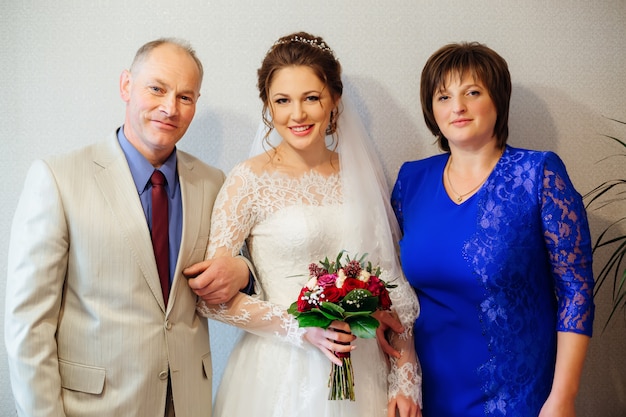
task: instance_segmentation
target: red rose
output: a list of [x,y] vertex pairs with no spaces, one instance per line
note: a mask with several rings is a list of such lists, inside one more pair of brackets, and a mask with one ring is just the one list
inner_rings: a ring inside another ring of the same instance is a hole
[[324,288],[323,295],[324,293],[324,298],[320,298],[320,301],[324,301],[328,302],[335,303],[339,302],[343,297],[346,293],[342,290],[344,289],[337,288],[334,286],[328,286]]
[[303,312],[311,310],[312,306],[307,299],[304,298],[309,291],[307,287],[303,287],[297,299],[297,304],[298,310],[299,312]]
[[391,307],[392,303],[389,294],[389,292],[385,289],[379,296],[379,305],[381,309],[385,310],[389,310]]
[[343,284],[342,288],[346,294],[355,289],[367,289],[367,285],[366,283],[355,278],[347,277],[349,278],[346,278]]
[[367,284],[367,290],[371,292],[373,296],[379,296],[385,289],[385,287],[383,283],[379,278],[375,276],[371,276],[370,279]]

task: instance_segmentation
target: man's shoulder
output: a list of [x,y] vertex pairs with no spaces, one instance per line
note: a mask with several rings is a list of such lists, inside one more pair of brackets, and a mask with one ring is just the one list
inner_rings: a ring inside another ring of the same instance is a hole
[[91,162],[99,156],[102,158],[111,157],[115,157],[121,155],[121,148],[120,148],[114,133],[104,138],[76,149],[68,151],[64,153],[50,155],[40,158],[48,163],[55,164],[78,163],[81,161],[87,161]]
[[195,156],[191,154],[181,150],[177,149],[177,157],[179,164],[186,167],[191,170],[203,173],[205,175],[223,177],[224,175],[223,171],[220,169],[207,164]]

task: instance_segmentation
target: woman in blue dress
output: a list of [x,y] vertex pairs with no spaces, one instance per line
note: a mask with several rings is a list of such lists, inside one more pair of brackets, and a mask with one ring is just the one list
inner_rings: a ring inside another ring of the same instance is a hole
[[518,149],[507,145],[511,80],[506,61],[490,48],[478,43],[448,44],[431,56],[423,69],[421,81],[421,102],[426,123],[436,138],[443,154],[403,164],[393,191],[392,202],[403,231],[400,245],[403,270],[418,294],[422,311],[414,326],[416,348],[423,370],[423,417],[518,416],[575,417],[574,404],[594,319],[592,260],[589,229],[582,198],[573,187],[562,161],[555,153]]

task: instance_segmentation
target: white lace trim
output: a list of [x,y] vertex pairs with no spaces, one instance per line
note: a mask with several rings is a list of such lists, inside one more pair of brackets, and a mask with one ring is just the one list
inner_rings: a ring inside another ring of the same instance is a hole
[[287,207],[298,205],[321,206],[339,204],[343,201],[341,193],[339,176],[335,174],[327,177],[313,171],[296,178],[277,172],[262,171],[258,174],[254,173],[248,163],[244,162],[237,165],[231,172],[223,185],[222,190],[227,190],[218,194],[212,216],[211,235],[209,246],[207,250],[207,258],[213,257],[217,249],[221,247],[227,248],[232,256],[238,255],[252,227],[266,219],[270,215]]
[[390,400],[401,394],[411,399],[422,408],[421,383],[421,370],[418,364],[412,363],[406,363],[397,369],[396,365],[396,361],[392,359],[392,369],[388,377],[388,381],[389,385],[388,390],[388,395]]
[[222,322],[261,336],[271,336],[297,347],[302,347],[306,330],[299,327],[297,321],[281,307],[248,296],[240,295],[241,302],[236,303],[237,307],[232,303],[216,305],[208,305],[200,299],[196,306],[197,310],[202,316]]

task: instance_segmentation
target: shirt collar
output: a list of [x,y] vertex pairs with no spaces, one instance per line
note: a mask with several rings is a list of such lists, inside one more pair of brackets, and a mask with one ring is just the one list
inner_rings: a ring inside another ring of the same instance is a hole
[[[149,188],[151,175],[155,169],[150,163],[128,140],[124,135],[123,126],[118,129],[117,135],[118,141],[124,153],[130,169],[138,194],[140,195]],[[165,162],[159,169],[164,175],[168,184],[167,189],[170,198],[173,198],[177,176],[176,173],[177,162],[176,147]]]

